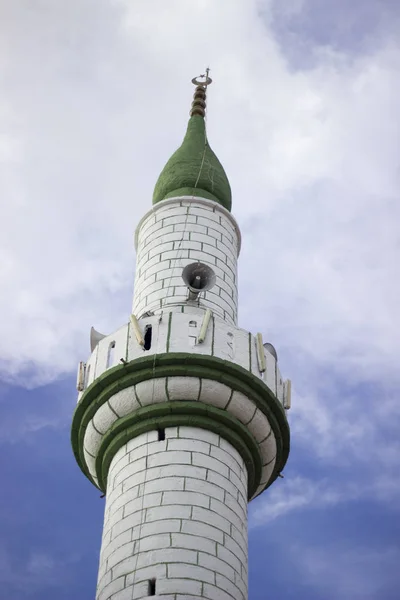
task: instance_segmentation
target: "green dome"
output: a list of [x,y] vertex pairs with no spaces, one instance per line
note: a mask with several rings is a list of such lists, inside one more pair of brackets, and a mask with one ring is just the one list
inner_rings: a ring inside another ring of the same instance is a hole
[[221,164],[207,142],[205,147],[206,134],[204,118],[198,114],[190,117],[186,134],[182,144],[169,160],[162,171],[155,186],[153,197],[153,205],[169,197],[190,196],[201,196],[215,201],[231,211],[231,191],[229,181]]

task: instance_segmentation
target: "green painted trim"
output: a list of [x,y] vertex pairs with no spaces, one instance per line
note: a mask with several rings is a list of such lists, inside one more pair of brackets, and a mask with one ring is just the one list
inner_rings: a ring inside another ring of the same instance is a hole
[[167,338],[166,347],[166,352],[169,352],[170,342],[171,331],[172,321],[172,312],[169,313],[168,322]]
[[189,401],[176,401],[172,402],[156,404],[139,409],[135,413],[122,418],[115,422],[104,436],[97,455],[96,464],[96,475],[98,479],[100,488],[105,492],[107,485],[108,472],[112,459],[120,448],[130,440],[142,434],[155,429],[182,425],[196,427],[212,431],[227,440],[242,456],[248,472],[248,497],[251,498],[255,493],[260,481],[262,469],[262,457],[257,443],[250,432],[234,417],[225,411],[202,403]]
[[277,445],[277,459],[275,468],[266,487],[272,483],[283,469],[288,457],[290,446],[290,432],[284,409],[276,397],[263,381],[242,367],[231,362],[206,355],[199,355],[188,353],[165,353],[163,354],[143,356],[124,365],[118,365],[106,371],[101,375],[85,390],[74,412],[71,434],[71,441],[75,457],[82,471],[93,481],[86,467],[83,452],[83,443],[86,427],[100,406],[119,391],[143,381],[158,377],[183,376],[198,377],[218,381],[244,394],[253,401],[268,419],[275,436]]
[[166,194],[163,200],[170,198],[177,197],[182,197],[184,196],[204,198],[215,201],[215,202],[220,203],[217,197],[211,193],[201,188],[197,187],[183,187],[172,191]]

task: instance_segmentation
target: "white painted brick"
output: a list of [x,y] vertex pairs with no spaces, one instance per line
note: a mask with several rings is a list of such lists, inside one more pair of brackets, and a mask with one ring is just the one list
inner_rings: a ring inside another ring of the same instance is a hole
[[241,562],[238,557],[236,557],[230,550],[219,544],[217,546],[217,556],[222,560],[223,560],[233,567],[238,573],[241,573]]
[[240,471],[241,465],[236,461],[234,457],[224,450],[220,448],[213,446],[210,453],[212,458],[213,457],[220,461],[232,470],[240,477]]
[[216,542],[223,543],[224,535],[222,531],[210,525],[205,524],[204,522],[189,520],[182,520],[182,527],[181,529],[182,533],[193,534],[191,535],[204,537],[209,540],[213,540]]
[[243,598],[242,592],[234,583],[222,575],[217,574],[216,579],[216,585],[223,590],[230,594],[233,598],[237,599]]
[[189,464],[171,464],[171,465],[149,468],[146,472],[146,481],[149,481],[153,479],[158,479],[162,477],[191,477],[204,480],[206,479],[207,471],[205,468],[199,467]]
[[159,534],[146,537],[143,537],[140,539],[138,548],[135,552],[144,552],[157,549],[168,548],[171,546],[171,538],[169,533],[167,534]]
[[211,585],[209,584],[204,584],[203,590],[204,594],[204,597],[210,600],[232,600],[232,596],[219,588]]
[[200,480],[189,478],[185,478],[185,490],[205,494],[210,497],[215,498],[221,501],[225,500],[224,499],[224,490],[221,488],[211,483]]
[[243,509],[243,508],[236,498],[227,493],[224,500],[224,504],[229,508],[234,511],[239,518],[243,521],[247,521],[247,505],[245,509]]
[[215,583],[215,572],[205,568],[197,565],[179,564],[169,564],[167,570],[168,574],[168,578],[185,578],[189,579],[202,581],[210,583]]
[[211,469],[216,472],[221,474],[226,477],[230,476],[229,475],[229,468],[224,464],[212,457],[205,455],[201,453],[193,452],[192,455],[192,465],[203,467],[207,469]]
[[180,377],[168,377],[168,393],[170,401],[181,400],[185,400],[194,401],[198,399],[200,388],[200,379],[192,377]]
[[172,439],[168,441],[168,450],[173,450],[192,451],[201,452],[207,455],[210,453],[210,444],[199,440],[191,440],[184,438],[186,439]]
[[210,499],[207,495],[195,492],[177,491],[172,492],[164,492],[162,500],[162,505],[184,505],[199,506],[203,507],[208,508],[210,504]]
[[[112,539],[114,539],[123,533],[130,530],[141,522],[142,518],[142,512],[140,511],[130,515],[127,517],[120,520],[114,516],[114,521],[115,525],[112,528]],[[121,514],[122,517],[122,511]]]
[[203,583],[188,579],[163,579],[158,582],[157,589],[158,592],[164,599],[164,595],[170,593],[175,594],[185,594],[185,598],[187,597],[186,594],[192,594],[196,596],[201,596],[202,584]]
[[207,379],[202,379],[201,386],[200,401],[206,404],[210,404],[217,407],[221,409],[225,408],[228,402],[231,395],[231,388],[222,383]]
[[169,451],[165,452],[161,452],[148,457],[147,460],[147,466],[148,468],[165,465],[176,464],[191,464],[191,456],[189,452],[173,451]]
[[247,549],[245,552],[242,548],[237,542],[233,540],[230,536],[226,535],[225,537],[224,544],[225,548],[226,548],[232,552],[243,564],[247,564]]
[[185,438],[201,440],[208,442],[217,446],[219,445],[219,436],[212,432],[194,427],[186,426],[179,426],[179,438]]
[[133,557],[134,551],[134,542],[130,542],[120,547],[116,550],[108,557],[107,562],[107,567],[108,569],[112,568],[120,562],[130,557]]
[[141,511],[145,508],[149,508],[161,505],[162,493],[160,492],[147,494],[147,493],[143,496],[130,501],[125,504],[124,517],[126,517],[135,512]]
[[216,556],[216,542],[205,538],[200,536],[190,535],[183,533],[177,533],[171,535],[172,541],[172,547],[180,548],[184,548],[191,549],[197,551],[202,551]]
[[271,476],[275,466],[275,461],[273,460],[272,462],[262,468],[261,481],[260,483],[265,485],[269,480],[270,476]]
[[163,506],[147,509],[146,514],[146,522],[151,522],[160,520],[177,519],[189,519],[192,511],[192,506],[174,505],[163,505]]
[[158,563],[171,563],[175,562],[197,564],[197,552],[191,550],[175,548],[168,548],[166,549],[161,549],[140,553],[137,558],[137,562],[138,568],[140,568]]
[[216,572],[224,575],[233,581],[235,576],[235,571],[229,564],[215,556],[212,556],[208,553],[199,552],[199,565],[203,566]]
[[219,501],[215,499],[211,499],[210,509],[216,512],[238,528],[238,529],[242,529],[243,521],[237,514],[224,504]]
[[192,518],[195,521],[201,521],[208,525],[213,526],[225,532],[229,533],[231,526],[231,521],[220,514],[219,514],[214,511],[197,507],[193,507]]
[[[245,554],[247,556],[248,547],[247,534],[245,535],[238,529],[232,525],[231,530],[230,537],[238,544]],[[225,539],[226,540],[228,536],[226,536]]]
[[[233,496],[238,493],[238,489],[228,478],[221,475],[211,470],[207,471],[207,481],[208,481],[217,485],[221,488],[225,490]],[[239,489],[240,493],[242,491]]]
[[93,420],[93,424],[96,430],[102,434],[105,434],[112,424],[116,421],[118,417],[111,410],[107,403],[105,403],[99,408],[94,416]]
[[145,469],[146,467],[146,459],[145,457],[141,459],[127,465],[123,467],[115,477],[114,481],[114,485],[117,485],[124,480],[133,475]]
[[242,470],[245,469],[245,465],[243,460],[239,452],[228,442],[222,437],[220,439],[219,447],[226,452],[233,458],[234,458]]
[[105,546],[101,554],[101,560],[106,560],[110,555],[121,547],[128,543],[132,541],[132,531],[131,529],[119,535],[109,543]]
[[264,458],[265,456],[265,461],[263,462],[268,462],[273,459],[276,455],[276,441],[273,432],[271,432],[271,433],[265,441],[260,444],[260,449]]
[[126,585],[130,585],[140,583],[138,582],[144,581],[148,582],[149,579],[156,578],[158,584],[158,580],[166,577],[166,571],[167,569],[165,564],[159,563],[161,564],[154,564],[149,567],[145,567],[140,569],[135,569],[135,573],[128,572],[126,579]]
[[140,533],[141,537],[144,538],[147,536],[160,535],[158,534],[179,532],[181,527],[181,519],[169,519],[167,520],[161,520],[147,523],[143,523],[141,526],[140,531],[135,529],[134,534],[138,535]]
[[261,442],[268,434],[271,428],[268,421],[267,417],[258,409],[257,409],[251,421],[247,426],[249,430],[255,438],[257,442]]
[[133,592],[133,587],[124,587],[126,588],[114,594],[110,597],[110,600],[131,600]]
[[244,481],[241,477],[238,477],[234,471],[230,470],[229,473],[229,478],[232,483],[237,487],[245,498],[247,498],[247,476],[246,476]]
[[139,401],[142,406],[164,402],[166,401],[166,378],[156,378],[154,379],[146,380],[136,384],[135,389],[137,397]]
[[134,386],[131,386],[120,391],[115,394],[109,399],[109,403],[112,409],[116,412],[119,417],[125,416],[133,412],[139,408],[135,393]]
[[163,477],[162,479],[158,479],[151,481],[147,481],[144,485],[146,494],[151,493],[162,491],[169,491],[184,490],[184,485],[185,479],[182,477]]
[[97,432],[94,427],[92,421],[90,421],[86,429],[84,440],[84,448],[92,455],[96,456],[102,440],[103,435]]

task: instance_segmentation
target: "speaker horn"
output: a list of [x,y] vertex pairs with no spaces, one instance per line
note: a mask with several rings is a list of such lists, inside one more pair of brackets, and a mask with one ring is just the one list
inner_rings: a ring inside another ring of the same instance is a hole
[[90,334],[90,340],[91,352],[93,352],[98,343],[104,338],[106,337],[106,335],[100,333],[93,328],[95,327],[91,327]]
[[184,282],[189,291],[189,300],[196,300],[200,293],[210,290],[216,284],[216,275],[212,268],[202,263],[198,262],[187,265],[183,270],[182,277]]

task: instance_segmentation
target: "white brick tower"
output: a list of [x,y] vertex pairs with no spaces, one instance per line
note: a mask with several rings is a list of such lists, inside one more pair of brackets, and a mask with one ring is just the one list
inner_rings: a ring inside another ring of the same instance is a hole
[[208,144],[204,118],[207,86],[212,82],[208,74],[192,81],[196,86],[187,132],[182,145],[168,161],[155,187],[152,209],[140,220],[135,237],[137,259],[133,308],[129,322],[111,335],[104,336],[91,329],[91,355],[86,363],[80,363],[78,375],[79,397],[72,424],[72,443],[76,459],[85,476],[106,495],[105,514],[96,600],[131,600],[151,597],[166,600],[247,600],[247,502],[264,491],[280,475],[289,454],[289,428],[284,410],[290,406],[290,381],[282,382],[274,346],[237,327],[237,260],[240,249],[240,230],[231,213],[231,188],[222,166]]

